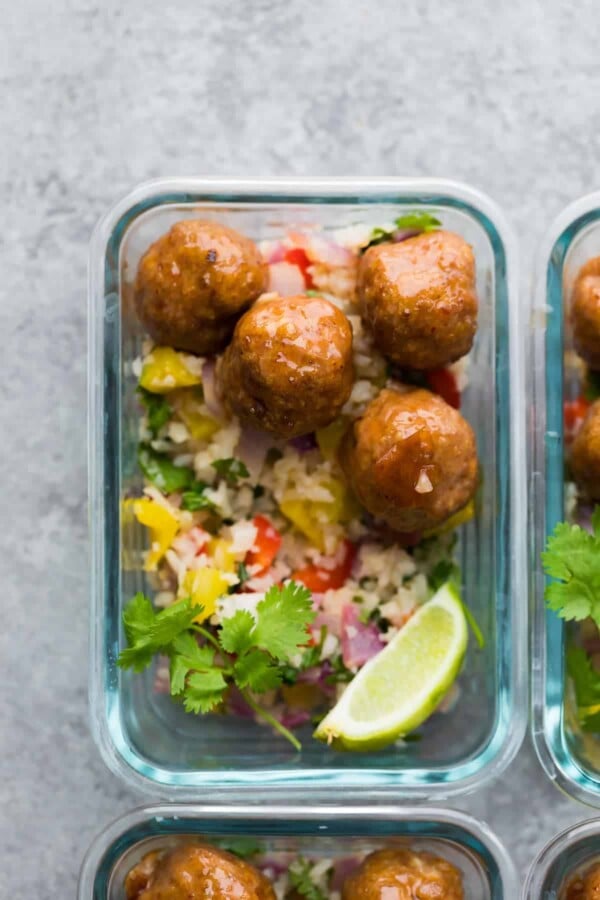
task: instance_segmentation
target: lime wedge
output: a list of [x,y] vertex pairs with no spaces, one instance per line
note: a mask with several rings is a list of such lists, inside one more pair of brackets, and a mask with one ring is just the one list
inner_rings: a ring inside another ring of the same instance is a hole
[[463,662],[468,640],[467,623],[460,598],[455,588],[448,583],[441,587],[431,600],[424,604],[381,652],[364,665],[351,682],[337,704],[321,722],[314,735],[318,739],[345,749],[362,750],[380,749],[416,728],[432,714],[455,680]]

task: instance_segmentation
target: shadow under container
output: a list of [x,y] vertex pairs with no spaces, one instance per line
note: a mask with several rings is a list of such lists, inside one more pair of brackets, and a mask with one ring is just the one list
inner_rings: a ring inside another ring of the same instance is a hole
[[545,771],[560,789],[586,804],[600,807],[600,737],[583,731],[577,721],[575,701],[566,674],[565,658],[566,644],[575,625],[565,622],[544,605],[545,580],[539,557],[556,524],[568,517],[572,500],[565,463],[564,404],[579,397],[582,387],[582,364],[574,350],[569,315],[572,290],[579,269],[591,256],[600,256],[600,192],[584,197],[567,208],[552,226],[541,248],[536,274],[536,291],[531,323],[531,365],[527,374],[528,396],[532,397],[529,413],[531,460],[530,504],[531,518],[530,568],[533,628],[532,633],[532,730],[535,747]]
[[[473,788],[505,768],[521,743],[526,721],[525,460],[522,452],[524,421],[519,309],[515,292],[515,249],[512,235],[499,209],[483,195],[467,187],[439,180],[232,180],[176,179],[143,185],[114,207],[99,224],[92,240],[90,272],[89,363],[90,512],[92,537],[91,706],[93,734],[107,764],[131,786],[173,799],[179,793],[208,802],[211,790],[234,795],[236,802],[253,797],[259,781],[262,799],[324,796],[328,802],[420,797],[433,799]],[[463,593],[486,639],[484,651],[471,643],[459,682],[460,698],[450,713],[436,716],[420,729],[420,740],[368,754],[339,753],[311,739],[310,727],[299,734],[304,747],[300,753],[259,724],[224,716],[196,717],[187,715],[167,697],[153,693],[153,672],[138,675],[120,671],[115,663],[122,643],[121,612],[128,598],[147,587],[141,565],[142,529],[123,528],[121,501],[142,489],[136,461],[138,411],[132,362],[140,353],[144,335],[131,303],[131,284],[140,257],[148,245],[178,220],[191,217],[206,218],[231,226],[256,240],[278,237],[288,227],[322,227],[325,232],[362,222],[374,227],[415,209],[425,209],[440,217],[445,227],[461,234],[475,249],[480,306],[479,329],[470,359],[469,383],[463,394],[463,413],[476,430],[482,475],[476,518],[461,529],[457,556],[462,568]]]
[[258,840],[267,853],[281,851],[307,855],[312,859],[358,855],[398,843],[442,856],[462,871],[466,897],[481,900],[513,900],[517,895],[517,882],[514,867],[504,847],[487,826],[462,813],[450,810],[403,808],[384,811],[376,808],[305,808],[301,812],[296,808],[216,808],[187,805],[165,805],[139,809],[127,814],[109,826],[96,838],[84,860],[79,881],[78,900],[124,900],[123,881],[129,870],[148,852],[177,845],[193,838],[214,839],[248,837]]
[[600,863],[600,819],[592,819],[566,829],[551,840],[539,853],[530,869],[523,892],[523,900],[565,900],[567,887],[574,877],[585,872],[593,863]]

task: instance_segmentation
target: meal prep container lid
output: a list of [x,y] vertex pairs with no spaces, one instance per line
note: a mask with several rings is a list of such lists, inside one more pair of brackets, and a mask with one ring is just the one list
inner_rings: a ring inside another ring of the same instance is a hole
[[595,857],[600,860],[600,819],[594,818],[568,828],[558,834],[547,843],[536,857],[529,870],[523,890],[523,900],[556,900],[558,891],[564,886],[570,875],[575,874],[580,867]]
[[[349,786],[358,793],[356,799],[392,803],[400,797],[438,799],[477,788],[487,778],[495,777],[508,765],[521,744],[526,726],[526,672],[525,651],[527,628],[524,511],[525,486],[523,360],[521,306],[517,301],[516,241],[500,209],[490,199],[471,187],[440,179],[383,178],[361,179],[210,179],[176,178],[143,184],[118,203],[99,223],[92,238],[90,261],[89,364],[89,459],[90,515],[93,528],[91,571],[92,612],[91,616],[90,695],[93,735],[108,766],[134,788],[167,797],[195,795],[209,800],[227,790],[245,798],[253,798],[257,783],[270,802],[300,794],[331,802],[344,798]],[[106,380],[119,377],[103,370],[105,320],[119,316],[118,281],[113,274],[116,262],[110,255],[133,219],[161,204],[202,202],[235,203],[237,209],[251,203],[291,204],[350,203],[358,205],[393,204],[440,206],[468,214],[484,229],[492,247],[496,275],[507,300],[500,338],[506,349],[502,351],[502,383],[510,383],[510,410],[504,413],[502,441],[511,468],[497,495],[506,512],[507,551],[497,568],[508,573],[501,615],[496,613],[499,652],[495,659],[498,717],[478,753],[457,762],[451,767],[417,765],[405,776],[401,767],[371,770],[357,757],[354,771],[348,764],[329,770],[300,769],[293,777],[279,771],[223,772],[220,780],[213,771],[193,782],[167,770],[127,761],[128,754],[116,746],[113,735],[119,713],[114,704],[107,713],[105,690],[116,691],[114,671],[105,681],[104,632],[106,567],[119,564],[119,558],[109,559],[103,538],[107,490],[103,454],[119,454],[118,436],[107,436],[103,400]]]
[[206,806],[194,804],[165,804],[137,808],[118,818],[101,831],[93,841],[82,863],[78,889],[78,900],[105,900],[106,894],[93,891],[99,880],[106,887],[112,868],[129,848],[146,837],[190,833],[191,822],[200,822],[207,833],[263,834],[269,833],[273,836],[299,836],[339,838],[340,842],[354,836],[385,840],[396,836],[454,841],[482,858],[483,865],[493,863],[493,893],[490,900],[514,900],[518,895],[516,870],[506,849],[487,824],[457,810],[409,806],[384,808],[375,806],[303,806]]
[[564,722],[565,649],[564,644],[565,624],[556,613],[546,608],[543,595],[545,580],[539,559],[547,537],[564,517],[563,368],[563,269],[574,241],[595,225],[598,232],[598,253],[600,253],[600,191],[581,198],[567,207],[552,224],[540,247],[534,273],[534,301],[531,313],[529,366],[526,374],[527,396],[532,398],[529,407],[530,458],[530,563],[529,569],[531,602],[532,714],[531,729],[536,752],[545,771],[558,788],[588,805],[600,806],[600,768],[596,774],[583,768],[565,739]]

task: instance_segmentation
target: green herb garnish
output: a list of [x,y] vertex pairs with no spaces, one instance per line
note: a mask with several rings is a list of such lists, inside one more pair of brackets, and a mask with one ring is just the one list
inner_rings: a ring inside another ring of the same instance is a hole
[[[123,621],[128,647],[119,654],[118,664],[123,668],[131,668],[138,672],[149,666],[154,655],[159,653],[170,657],[170,694],[181,699],[186,711],[201,714],[213,711],[224,702],[227,687],[236,686],[250,707],[299,750],[300,745],[296,737],[255,701],[253,696],[279,687],[283,681],[283,666],[306,644],[308,627],[315,618],[310,591],[300,584],[291,581],[283,586],[274,585],[257,605],[255,615],[242,609],[222,622],[220,629],[213,633],[194,621],[202,610],[201,606],[192,604],[188,597],[156,613],[150,600],[142,594],[137,594],[124,609]],[[206,643],[199,645],[196,635],[200,635]]]
[[557,524],[553,533],[547,540],[546,549],[541,555],[544,572],[555,580],[546,585],[544,596],[548,607],[556,612],[562,619],[579,621],[591,617],[600,627],[600,506],[596,506],[592,518],[592,534],[576,524],[564,522]]
[[156,437],[162,428],[171,417],[173,411],[171,406],[165,397],[161,395],[152,393],[139,385],[136,390],[141,402],[145,409],[149,429],[154,438]]
[[209,489],[209,485],[200,481],[195,481],[191,486],[189,490],[183,493],[181,505],[182,509],[190,511],[198,511],[204,509],[215,510],[215,504],[207,497],[205,492]]
[[289,878],[291,886],[295,889],[298,894],[308,900],[327,900],[327,896],[314,882],[312,878],[312,871],[313,865],[307,860],[300,856],[289,866]]
[[175,465],[167,456],[156,451],[149,444],[140,444],[138,451],[138,462],[145,477],[161,491],[166,494],[190,489],[196,479],[193,470],[187,467]]
[[361,249],[361,253],[370,247],[393,240],[394,232],[398,230],[412,230],[424,233],[428,233],[437,230],[441,227],[441,221],[426,211],[416,211],[399,216],[395,221],[395,228],[391,230],[384,229],[380,227],[373,228],[368,242]]
[[239,479],[249,477],[249,472],[243,461],[233,458],[226,458],[213,461],[212,466],[220,476],[226,480],[229,485],[233,486],[237,485]]

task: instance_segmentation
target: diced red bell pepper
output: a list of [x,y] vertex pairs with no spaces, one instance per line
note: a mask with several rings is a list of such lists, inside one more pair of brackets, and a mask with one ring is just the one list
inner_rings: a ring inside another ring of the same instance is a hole
[[449,370],[445,368],[441,368],[427,372],[427,380],[432,390],[441,396],[448,404],[456,409],[460,409],[461,401],[461,395],[454,374]]
[[280,534],[270,521],[269,519],[261,515],[256,515],[253,519],[253,523],[257,531],[254,547],[246,553],[245,564],[249,566],[260,566],[260,570],[255,573],[259,575],[266,573],[271,566],[279,550],[282,539]]
[[337,554],[331,561],[331,566],[312,564],[294,572],[291,576],[292,580],[303,584],[314,593],[322,593],[331,589],[337,589],[343,587],[350,575],[356,552],[356,546],[346,539]]
[[574,438],[584,419],[590,406],[590,402],[583,396],[579,396],[578,398],[572,401],[565,401],[563,409],[565,439],[568,442]]
[[295,247],[286,251],[284,258],[285,261],[298,267],[303,275],[307,289],[313,288],[313,281],[308,269],[312,264],[303,248]]

